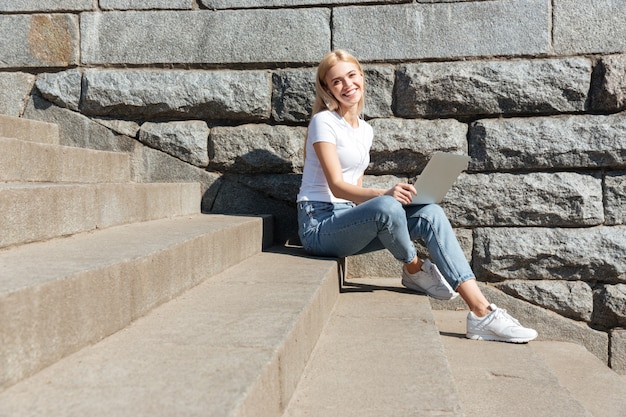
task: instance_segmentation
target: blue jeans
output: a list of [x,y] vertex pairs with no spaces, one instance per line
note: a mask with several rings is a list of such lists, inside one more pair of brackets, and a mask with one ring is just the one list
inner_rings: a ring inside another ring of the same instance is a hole
[[314,255],[325,256],[343,257],[386,248],[401,262],[409,263],[416,257],[416,251],[412,241],[422,238],[432,259],[442,274],[455,290],[462,282],[475,277],[460,246],[449,221],[441,207],[435,204],[412,206],[404,206],[391,196],[382,196],[367,201],[359,205],[351,203],[332,203],[309,201],[298,203],[299,236],[306,251]]

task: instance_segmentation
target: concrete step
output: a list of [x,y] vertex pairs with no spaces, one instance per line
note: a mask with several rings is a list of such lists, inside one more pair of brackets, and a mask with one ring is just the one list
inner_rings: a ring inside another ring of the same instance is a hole
[[259,217],[208,215],[197,214],[187,216],[129,225],[11,248],[0,252],[0,390],[9,386],[74,352],[120,330],[158,306],[212,276],[260,252],[264,236],[264,219]]
[[[0,416],[22,417],[27,416],[108,416],[162,416],[263,417],[278,416],[294,391],[303,369],[338,295],[338,270],[336,261],[310,258],[288,253],[264,252],[245,260],[156,309],[123,330],[62,360],[0,394]],[[188,258],[197,261],[201,256]]]
[[11,138],[50,144],[59,144],[59,130],[57,125],[49,123],[22,118],[4,115],[0,115],[0,137]]
[[428,299],[401,288],[398,281],[386,279],[351,279],[339,298],[331,317],[319,340],[297,390],[287,408],[284,417],[300,417],[305,416],[328,417],[437,416],[462,416],[455,385],[432,314]]
[[582,346],[574,343],[560,342],[546,342],[530,344],[533,351],[538,354],[556,375],[560,384],[570,391],[579,402],[596,417],[622,417],[626,415],[626,376],[622,376],[613,371],[605,365],[601,361]]
[[124,224],[199,213],[201,205],[201,192],[199,183],[134,183],[88,184],[8,183],[0,183],[0,231],[0,248],[59,237]]
[[467,311],[433,310],[461,400],[461,405],[467,417],[494,415],[505,417],[531,416],[538,417],[569,416],[594,416],[598,417],[623,416],[626,409],[625,380],[600,362],[597,358],[581,346],[565,342],[532,342],[521,345],[502,343],[473,341],[465,338]]
[[130,182],[130,157],[127,153],[98,151],[81,148],[39,143],[16,139],[0,138],[0,147],[2,151],[0,155],[0,182],[50,182],[103,183]]

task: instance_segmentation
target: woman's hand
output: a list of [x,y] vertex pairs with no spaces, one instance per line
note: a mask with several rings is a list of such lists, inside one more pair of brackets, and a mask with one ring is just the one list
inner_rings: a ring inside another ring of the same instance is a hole
[[407,204],[411,202],[414,195],[416,195],[416,190],[412,184],[403,183],[399,183],[394,186],[385,192],[385,195],[390,195],[402,204]]

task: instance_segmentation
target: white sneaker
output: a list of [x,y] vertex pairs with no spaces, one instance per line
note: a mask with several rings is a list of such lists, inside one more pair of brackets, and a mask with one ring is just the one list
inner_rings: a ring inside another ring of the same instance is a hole
[[427,259],[423,264],[420,271],[413,274],[408,273],[405,266],[403,266],[402,275],[402,285],[414,291],[427,294],[429,296],[441,300],[450,300],[455,298],[459,295],[452,288],[442,275],[436,266]]
[[491,313],[484,317],[477,317],[474,313],[470,311],[467,317],[467,332],[466,337],[470,339],[477,340],[498,341],[514,343],[526,343],[536,338],[538,334],[536,330],[523,327],[516,319],[509,315],[505,309],[498,308],[495,304],[490,304]]

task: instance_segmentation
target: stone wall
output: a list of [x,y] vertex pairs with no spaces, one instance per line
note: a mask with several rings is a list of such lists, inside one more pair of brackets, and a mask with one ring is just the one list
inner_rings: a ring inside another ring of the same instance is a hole
[[[167,0],[3,0],[0,9],[0,113],[59,123],[64,144],[132,153],[135,181],[199,181],[204,185],[203,211],[275,215],[277,243],[295,240],[295,198],[301,174],[303,141],[312,102],[315,65],[328,50],[341,47],[354,53],[366,68],[367,96],[365,115],[377,132],[366,184],[387,185],[418,174],[434,151],[469,153],[472,162],[443,203],[480,280],[489,283],[490,295],[507,297],[509,305],[539,306],[547,314],[557,313],[560,321],[544,320],[533,309],[526,321],[551,323],[542,336],[579,341],[622,373],[626,371],[626,207],[626,3],[622,0]],[[384,252],[349,259],[349,272],[355,275],[398,276],[398,265]]]

